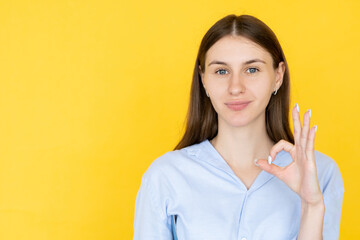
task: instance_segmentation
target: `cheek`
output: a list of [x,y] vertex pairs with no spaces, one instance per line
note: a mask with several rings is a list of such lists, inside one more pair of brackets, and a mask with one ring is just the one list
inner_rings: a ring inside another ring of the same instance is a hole
[[213,106],[217,113],[223,106],[224,102],[227,98],[226,93],[227,95],[227,90],[225,85],[223,84],[208,83],[207,85],[207,89],[209,93],[210,97],[210,100]]
[[219,90],[219,88],[218,88],[211,89],[211,92],[209,92],[210,96],[210,99],[215,110],[218,110],[219,106],[221,106],[223,103],[225,98],[224,95],[223,91]]
[[267,86],[264,84],[260,84],[256,86],[254,86],[252,93],[253,91],[254,95],[256,95],[257,98],[262,98],[267,97],[269,90],[269,86]]
[[[256,78],[249,78],[247,79],[242,83],[246,85],[245,86],[247,92],[248,97],[251,97],[248,95],[252,95],[257,98],[268,98],[268,97],[272,91],[272,83],[271,76],[260,76]],[[227,98],[230,93],[228,91],[229,83],[227,79],[213,79],[210,77],[207,78],[206,84],[208,92],[216,99]]]
[[215,81],[211,81],[211,80],[207,82],[207,86],[208,92],[212,94],[214,96],[219,97],[224,94],[226,94],[227,88],[227,83],[225,81],[227,80],[221,81],[217,80]]
[[254,96],[257,100],[259,108],[263,108],[267,106],[270,100],[271,96],[271,86],[269,85],[263,86],[266,84],[262,84],[262,85],[257,87],[257,91],[256,89],[253,93]]
[[[258,80],[253,82],[253,84],[251,84],[251,88],[256,95],[259,96],[267,97],[271,91],[272,86],[272,82],[270,79],[266,78],[264,79],[258,79]],[[250,88],[250,85],[249,86]]]

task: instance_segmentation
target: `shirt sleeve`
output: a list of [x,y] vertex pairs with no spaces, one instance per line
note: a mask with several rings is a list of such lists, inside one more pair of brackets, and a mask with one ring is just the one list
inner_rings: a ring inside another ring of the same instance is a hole
[[160,192],[155,189],[157,184],[154,186],[149,179],[144,174],[140,188],[137,194],[135,206],[134,234],[134,240],[172,240],[171,225],[171,221],[170,217],[167,217],[166,210],[164,206],[162,208],[161,200],[161,196]]
[[325,212],[323,226],[323,240],[335,240],[339,239],[340,222],[341,216],[344,188],[342,177],[339,169],[336,163],[332,159],[331,164],[328,165],[329,167],[324,177],[323,188],[323,194],[325,206]]

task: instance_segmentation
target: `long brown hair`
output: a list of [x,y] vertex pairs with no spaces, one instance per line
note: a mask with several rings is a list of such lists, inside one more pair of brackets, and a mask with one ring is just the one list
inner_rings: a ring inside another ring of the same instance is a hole
[[268,51],[272,56],[274,70],[282,60],[285,65],[285,70],[283,78],[283,82],[276,95],[272,95],[266,109],[266,129],[269,136],[275,143],[282,139],[290,142],[294,144],[294,138],[289,126],[290,83],[289,72],[287,62],[282,49],[276,36],[272,30],[264,23],[256,17],[248,15],[242,15],[238,16],[231,14],[217,21],[206,33],[201,42],[196,60],[194,69],[190,95],[190,101],[186,121],[186,127],[184,135],[174,150],[180,149],[204,141],[206,138],[210,140],[216,136],[218,131],[218,119],[217,114],[210,100],[207,96],[201,82],[201,78],[199,70],[199,65],[204,73],[205,69],[205,55],[210,47],[223,37],[230,35],[242,36],[258,44]]

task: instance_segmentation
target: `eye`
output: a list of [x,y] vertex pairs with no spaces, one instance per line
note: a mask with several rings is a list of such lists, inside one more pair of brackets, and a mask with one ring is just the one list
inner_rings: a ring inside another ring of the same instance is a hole
[[250,73],[257,73],[255,72],[260,71],[256,68],[249,68],[246,70]]
[[228,70],[222,69],[220,69],[215,72],[216,73],[220,72],[221,73],[219,74],[221,75],[225,75],[223,74],[220,74],[222,73],[223,73],[227,71]]

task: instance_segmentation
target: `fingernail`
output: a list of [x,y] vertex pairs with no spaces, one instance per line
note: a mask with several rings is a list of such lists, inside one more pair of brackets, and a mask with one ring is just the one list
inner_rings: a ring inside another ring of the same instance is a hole
[[315,133],[317,130],[317,125],[315,125]]
[[272,159],[270,155],[268,157],[268,164],[270,165],[272,163]]
[[255,159],[254,162],[255,165],[258,166],[260,165],[257,163],[258,159]]
[[309,113],[309,117],[311,117],[311,109],[308,109]]
[[298,113],[299,111],[299,105],[296,103],[295,105],[297,109]]

